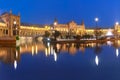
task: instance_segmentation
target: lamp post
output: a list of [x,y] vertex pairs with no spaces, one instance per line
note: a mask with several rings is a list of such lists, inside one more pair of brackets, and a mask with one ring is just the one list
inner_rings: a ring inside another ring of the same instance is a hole
[[54,22],[54,29],[53,27],[54,31],[57,24],[57,22]]
[[97,41],[97,39],[98,35],[97,37],[98,33],[98,24],[99,18],[96,17],[95,19],[96,25],[95,33],[96,39]]
[[116,34],[117,39],[118,37],[118,30],[119,22],[116,22],[115,24],[116,28],[115,32]]
[[15,35],[17,35],[17,29],[16,24],[17,24],[15,20],[14,23]]
[[114,23],[116,24],[117,27],[119,24],[119,22]]
[[96,17],[95,19],[96,25],[96,27],[97,29],[98,25],[99,18]]

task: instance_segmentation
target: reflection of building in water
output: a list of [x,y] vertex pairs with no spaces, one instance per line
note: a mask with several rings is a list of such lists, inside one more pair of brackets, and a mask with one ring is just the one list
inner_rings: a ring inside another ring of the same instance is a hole
[[73,43],[72,43],[69,51],[71,55],[72,53],[72,55],[76,54],[77,50]]
[[72,55],[75,55],[79,49],[82,53],[83,52],[85,51],[85,48],[90,47],[94,47],[97,45],[94,43],[85,44],[73,43],[69,43],[57,44],[59,43],[56,44],[46,45],[45,51],[45,55],[48,56],[54,54],[54,51],[57,55],[58,54],[62,52],[64,53],[67,52]]
[[14,64],[15,70],[17,67],[17,61],[20,61],[20,53],[19,49],[16,49],[16,47],[0,47],[0,60],[5,63],[10,64]]
[[44,51],[45,50],[45,46],[41,43],[33,43],[29,44],[25,44],[20,46],[20,52],[21,54],[28,53],[32,53],[32,55],[36,54],[40,51]]
[[85,48],[82,46],[81,45],[80,50],[83,54],[85,52]]

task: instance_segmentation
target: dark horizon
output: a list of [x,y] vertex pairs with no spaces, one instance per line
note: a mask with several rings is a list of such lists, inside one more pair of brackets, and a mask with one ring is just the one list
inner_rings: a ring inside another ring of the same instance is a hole
[[120,1],[118,0],[114,1],[110,0],[105,0],[107,1],[102,0],[98,1],[99,0],[89,0],[91,1],[85,0],[75,0],[77,1],[69,0],[35,0],[23,1],[25,0],[18,1],[10,0],[12,1],[7,1],[1,0],[0,3],[1,3],[0,8],[0,14],[4,12],[9,12],[11,9],[13,14],[17,14],[20,13],[21,17],[21,22],[23,22],[33,24],[52,24],[55,18],[57,18],[59,23],[67,23],[73,20],[78,24],[81,24],[81,21],[84,20],[84,22],[87,27],[91,27],[91,28],[95,26],[95,23],[94,18],[96,17],[100,18],[99,19],[98,25],[103,28],[110,28],[116,23],[114,22],[120,21],[120,14],[119,16],[120,10]]

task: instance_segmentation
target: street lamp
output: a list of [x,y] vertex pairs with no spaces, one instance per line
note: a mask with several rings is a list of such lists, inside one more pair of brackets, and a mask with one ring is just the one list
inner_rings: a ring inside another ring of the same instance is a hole
[[97,27],[98,29],[98,24],[97,24],[99,20],[100,19],[96,17],[95,19],[96,25],[95,33],[96,39],[97,41],[98,35],[98,30]]
[[15,35],[17,35],[17,27],[16,26],[17,22],[15,20],[13,23],[14,25]]
[[14,21],[14,25],[16,25],[16,21]]
[[96,28],[98,25],[97,24],[99,20],[100,19],[96,17],[95,20],[96,24]]
[[117,39],[118,37],[118,30],[119,22],[116,22],[115,25],[115,29]]
[[55,30],[55,26],[57,25],[57,22],[54,22],[54,28]]
[[119,24],[119,22],[116,22],[115,25],[118,26]]

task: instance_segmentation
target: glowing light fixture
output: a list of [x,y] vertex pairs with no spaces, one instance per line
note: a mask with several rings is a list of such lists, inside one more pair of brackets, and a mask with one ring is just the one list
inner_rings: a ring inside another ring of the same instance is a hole
[[96,17],[95,20],[95,22],[98,22],[99,20],[100,19]]

